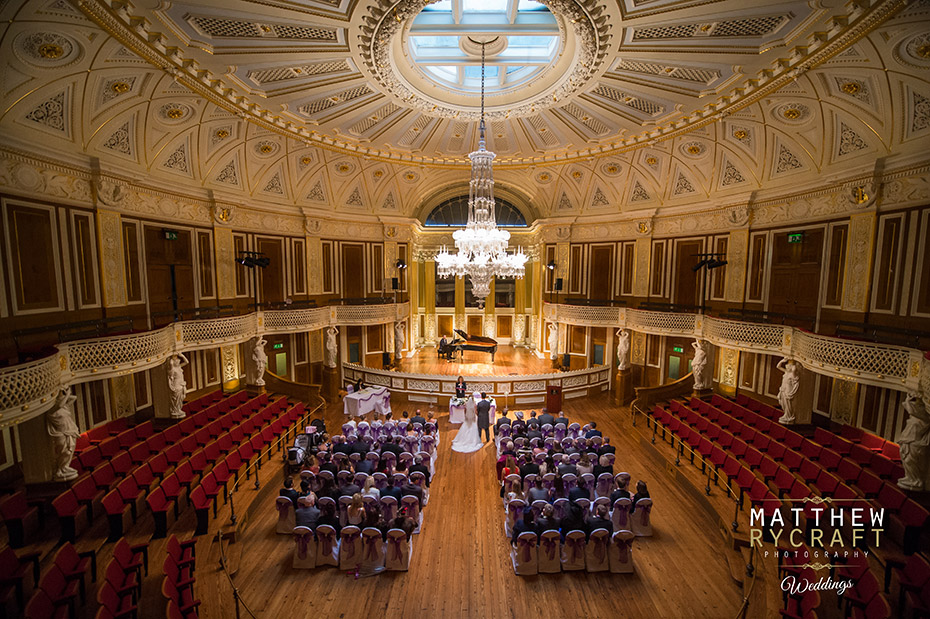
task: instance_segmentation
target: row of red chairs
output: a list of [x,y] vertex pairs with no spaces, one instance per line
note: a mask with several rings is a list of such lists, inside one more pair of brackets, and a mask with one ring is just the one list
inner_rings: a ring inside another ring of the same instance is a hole
[[77,599],[84,603],[86,599],[86,573],[90,567],[92,580],[96,582],[96,557],[94,551],[78,552],[69,542],[59,548],[54,557],[52,565],[39,579],[33,594],[25,608],[25,616],[30,619],[43,619],[75,616]]
[[[298,403],[275,420],[263,427],[237,449],[216,462],[215,466],[201,478],[200,482],[190,493],[190,502],[194,507],[197,517],[197,527],[195,535],[203,535],[207,533],[209,520],[208,516],[211,506],[213,511],[213,517],[217,517],[217,498],[222,490],[225,502],[228,501],[228,482],[232,478],[238,479],[238,469],[248,465],[252,455],[257,455],[260,461],[262,451],[274,442],[305,414],[303,403]],[[167,517],[168,504],[154,505],[150,501],[150,507],[155,514],[157,509]],[[283,447],[278,443],[278,452]]]
[[9,543],[12,548],[22,548],[33,535],[44,527],[44,500],[28,500],[24,491],[18,491],[0,500],[0,512],[7,529]]
[[26,577],[31,568],[33,579],[33,587],[37,587],[40,576],[39,552],[32,552],[18,555],[12,548],[6,547],[0,553],[0,603],[3,609],[3,616],[11,616],[6,611],[9,607],[15,594],[17,607],[22,613],[25,598],[24,594]]
[[76,444],[75,451],[76,455],[89,448],[100,443],[108,438],[116,436],[127,429],[127,418],[118,418],[106,422],[95,427],[79,435]]
[[168,539],[166,558],[163,565],[164,575],[162,583],[162,594],[168,602],[166,613],[167,619],[195,619],[198,615],[198,608],[201,602],[194,597],[194,592],[196,561],[196,538],[182,542],[172,535]]
[[99,605],[95,619],[112,619],[130,617],[134,619],[138,614],[138,605],[142,597],[143,570],[148,574],[148,544],[131,545],[122,537],[114,548],[114,554],[106,569],[104,580],[98,588],[97,599]]

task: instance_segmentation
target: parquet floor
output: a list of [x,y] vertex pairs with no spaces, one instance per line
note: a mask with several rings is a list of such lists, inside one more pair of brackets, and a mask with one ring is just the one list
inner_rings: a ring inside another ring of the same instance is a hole
[[528,375],[550,373],[554,372],[549,359],[540,359],[532,352],[527,349],[500,345],[498,349],[493,364],[488,353],[473,351],[464,351],[462,356],[456,355],[455,360],[451,362],[438,358],[436,348],[421,348],[413,357],[401,359],[398,370],[409,373],[455,376],[461,375],[467,378],[471,376],[487,376]]
[[[617,470],[628,470],[635,479],[647,479],[654,502],[654,537],[638,539],[634,547],[635,574],[622,575],[574,573],[520,577],[514,575],[503,530],[503,510],[494,473],[495,452],[492,443],[474,454],[457,454],[449,448],[456,431],[443,417],[437,467],[421,533],[414,537],[410,571],[355,580],[336,569],[298,570],[291,569],[292,540],[274,533],[275,512],[271,499],[236,545],[241,555],[234,581],[253,612],[260,617],[477,617],[541,618],[546,617],[735,617],[742,598],[741,588],[731,579],[717,526],[694,499],[679,491],[661,462],[640,445],[644,424],[633,429],[627,409],[613,407],[606,395],[568,403],[568,418],[582,422],[594,420],[617,447]],[[230,585],[219,571],[198,559],[197,595],[203,602],[200,615],[209,619],[235,617]],[[327,408],[326,425],[333,428],[342,423],[341,405]],[[280,484],[281,474],[275,471],[273,483]]]

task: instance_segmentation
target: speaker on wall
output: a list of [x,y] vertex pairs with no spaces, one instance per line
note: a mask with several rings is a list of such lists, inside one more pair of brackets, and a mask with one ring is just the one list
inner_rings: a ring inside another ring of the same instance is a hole
[[568,353],[564,353],[562,357],[562,365],[565,369],[566,368],[570,367],[570,356]]
[[392,290],[398,290],[399,288],[399,280],[396,276],[391,279]]
[[561,278],[557,278],[554,283],[554,290],[557,291],[562,291],[563,287],[563,279]]
[[391,353],[387,352],[383,352],[382,355],[382,361],[383,367],[388,368],[391,364]]

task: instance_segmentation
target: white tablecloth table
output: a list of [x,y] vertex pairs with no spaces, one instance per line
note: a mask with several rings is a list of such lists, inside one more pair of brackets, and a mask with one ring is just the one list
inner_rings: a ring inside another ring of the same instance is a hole
[[[453,398],[450,398],[449,411],[449,421],[453,424],[459,424],[464,423],[465,417],[465,405],[457,406],[453,405]],[[493,425],[496,412],[496,402],[492,397],[490,400],[491,406],[489,414],[490,423]],[[476,398],[475,402],[476,404],[481,398]]]
[[372,412],[376,412],[381,415],[391,412],[390,403],[390,393],[385,386],[372,386],[364,389],[358,392],[349,394],[344,397],[344,413],[349,416],[356,417],[360,417]]

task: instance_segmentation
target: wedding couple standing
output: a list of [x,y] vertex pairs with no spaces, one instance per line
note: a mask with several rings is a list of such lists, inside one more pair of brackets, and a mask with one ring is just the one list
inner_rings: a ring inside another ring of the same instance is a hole
[[[485,393],[475,392],[471,397],[467,398],[465,405],[465,419],[452,443],[452,450],[461,453],[469,453],[479,450],[490,437],[490,412],[491,404]],[[480,431],[485,433],[485,441],[481,441]]]

